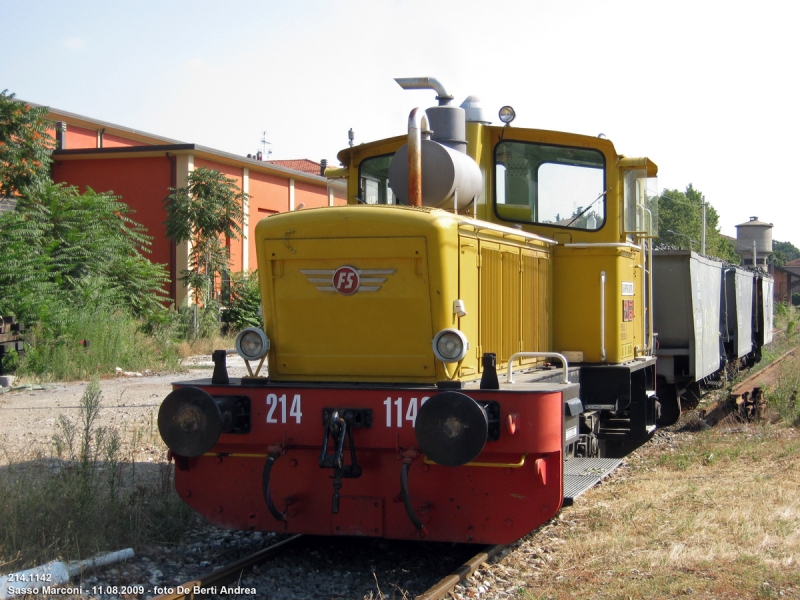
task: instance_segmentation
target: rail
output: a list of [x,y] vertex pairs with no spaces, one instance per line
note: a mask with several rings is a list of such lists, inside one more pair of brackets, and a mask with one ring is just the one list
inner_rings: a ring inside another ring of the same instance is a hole
[[507,546],[501,545],[496,545],[487,547],[443,579],[420,595],[414,600],[439,600],[445,597],[455,585],[463,581],[480,567],[480,565],[492,558]]
[[273,557],[304,536],[299,533],[287,539],[270,546],[230,564],[219,568],[198,579],[174,587],[175,592],[158,596],[154,600],[179,600],[195,597],[194,587],[208,588],[218,584],[226,583],[237,579],[242,571],[256,565],[260,564]]

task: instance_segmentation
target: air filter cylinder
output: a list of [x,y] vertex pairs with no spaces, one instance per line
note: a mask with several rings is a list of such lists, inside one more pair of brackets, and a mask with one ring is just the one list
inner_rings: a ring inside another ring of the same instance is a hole
[[[431,140],[422,140],[422,202],[424,206],[451,209],[455,206],[454,196],[457,191],[457,207],[461,210],[471,203],[473,198],[481,193],[483,182],[479,166],[467,155]],[[389,169],[390,185],[394,194],[403,202],[408,202],[408,145],[403,145],[393,156]]]
[[431,139],[456,150],[462,153],[466,153],[467,146],[466,137],[466,114],[464,109],[458,107],[444,105],[446,106],[437,106],[426,109],[430,127],[432,131]]

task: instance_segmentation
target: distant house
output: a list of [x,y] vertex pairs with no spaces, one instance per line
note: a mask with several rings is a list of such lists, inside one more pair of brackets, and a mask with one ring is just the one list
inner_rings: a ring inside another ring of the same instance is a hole
[[166,237],[164,222],[167,218],[162,203],[171,188],[187,186],[187,177],[193,169],[203,167],[216,170],[235,180],[237,186],[251,196],[244,207],[246,235],[240,240],[227,240],[234,271],[256,269],[254,227],[260,219],[271,214],[304,208],[346,204],[346,188],[342,182],[330,182],[321,175],[322,165],[309,160],[266,162],[160,136],[51,108],[46,118],[54,122],[50,132],[56,137],[57,149],[53,152],[52,177],[55,182],[62,182],[85,190],[87,186],[99,192],[111,191],[135,211],[134,219],[146,226],[153,241],[149,258],[154,262],[168,265],[171,281],[169,294],[178,306],[187,301],[187,291],[178,280],[188,261],[188,245],[171,243]]
[[771,268],[774,278],[774,301],[791,303],[793,293],[800,293],[800,258],[786,263],[781,267],[775,266]]

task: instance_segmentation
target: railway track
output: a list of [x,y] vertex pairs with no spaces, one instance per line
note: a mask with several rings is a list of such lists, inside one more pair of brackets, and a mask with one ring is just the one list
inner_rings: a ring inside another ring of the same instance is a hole
[[303,536],[298,534],[220,568],[214,570],[198,579],[187,582],[181,585],[168,588],[163,594],[156,596],[155,600],[180,600],[219,593],[220,586],[238,580],[242,573],[254,566],[262,564],[274,557],[296,543]]
[[487,547],[437,583],[422,594],[416,597],[416,600],[439,600],[443,598],[458,584],[462,582],[479,568],[481,564],[487,561],[496,555],[507,546],[501,545],[495,545]]
[[755,421],[760,420],[766,405],[764,391],[776,383],[779,375],[781,366],[784,361],[796,354],[797,349],[793,348],[780,356],[770,364],[754,373],[750,374],[744,379],[732,387],[727,397],[719,401],[706,412],[699,415],[707,424],[713,426],[732,414],[742,422]]
[[[162,594],[155,597],[154,600],[180,600],[229,593],[223,591],[223,586],[239,581],[244,573],[256,566],[261,565],[285,551],[296,546],[298,541],[308,536],[296,535],[238,560],[230,564],[216,569],[196,579],[178,585],[165,587]],[[507,547],[501,544],[483,548],[471,558],[467,560],[421,594],[416,596],[416,600],[441,600],[457,585],[463,582],[483,564]]]
[[779,368],[782,362],[788,358],[794,355],[797,349],[793,348],[783,354],[769,365],[762,369],[749,375],[742,381],[732,388],[731,396],[740,396],[757,387],[765,388],[775,383],[779,372]]

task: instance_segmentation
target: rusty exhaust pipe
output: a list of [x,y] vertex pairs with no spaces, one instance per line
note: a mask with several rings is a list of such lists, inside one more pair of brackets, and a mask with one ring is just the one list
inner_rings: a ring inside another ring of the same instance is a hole
[[425,111],[418,108],[414,108],[409,115],[408,132],[408,202],[409,206],[422,207],[422,137],[423,131],[429,135],[429,128],[428,119]]

